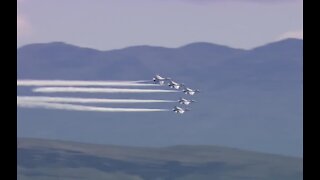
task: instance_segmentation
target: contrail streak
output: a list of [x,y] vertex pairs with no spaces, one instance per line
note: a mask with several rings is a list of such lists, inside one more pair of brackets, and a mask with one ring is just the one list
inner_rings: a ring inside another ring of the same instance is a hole
[[55,103],[41,102],[25,101],[17,100],[17,105],[18,107],[29,108],[36,108],[55,109],[63,110],[78,111],[85,111],[104,112],[158,112],[171,111],[168,109],[152,109],[132,108],[109,108],[103,107],[89,106],[79,105],[69,104]]
[[42,88],[37,88],[33,89],[33,92],[49,93],[60,92],[71,92],[90,93],[159,93],[164,92],[162,93],[174,92],[178,92],[180,91],[172,90],[153,89],[130,89],[112,88],[90,88],[72,87],[40,87]]
[[141,99],[108,99],[88,98],[82,98],[62,97],[54,97],[36,96],[17,96],[17,99],[23,101],[50,102],[69,103],[163,103],[176,102],[178,101],[166,100],[153,100],[145,99],[147,100]]
[[103,81],[76,81],[56,80],[17,80],[17,86],[160,86],[157,84],[146,84],[142,82],[151,82],[149,81]]

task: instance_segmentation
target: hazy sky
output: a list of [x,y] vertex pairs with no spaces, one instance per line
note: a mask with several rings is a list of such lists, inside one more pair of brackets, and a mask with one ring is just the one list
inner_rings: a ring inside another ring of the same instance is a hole
[[152,45],[170,47],[177,47],[189,43],[202,41],[221,44],[239,48],[252,48],[270,42],[289,37],[302,38],[303,21],[302,0],[18,0],[17,28],[18,47],[31,43],[61,41],[76,45],[104,50],[114,49],[137,45]]

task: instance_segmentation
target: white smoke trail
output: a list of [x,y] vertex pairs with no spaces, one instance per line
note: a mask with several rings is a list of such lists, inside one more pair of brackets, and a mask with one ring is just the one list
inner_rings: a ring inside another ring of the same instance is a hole
[[153,109],[133,108],[108,108],[104,107],[88,106],[80,105],[68,104],[56,103],[28,101],[18,100],[17,98],[17,105],[18,107],[29,108],[36,108],[55,109],[63,110],[78,111],[85,111],[104,112],[159,112],[170,111],[170,109]]
[[178,101],[166,100],[162,100],[136,99],[108,99],[88,98],[82,98],[62,97],[54,97],[36,96],[17,96],[17,99],[23,101],[50,102],[69,103],[161,103],[176,102]]
[[17,80],[17,86],[160,86],[157,84],[146,84],[142,82],[151,82],[149,81],[103,81],[76,81],[56,80]]
[[71,92],[90,93],[161,93],[178,92],[180,91],[172,90],[153,89],[130,89],[112,88],[90,88],[72,87],[40,87],[42,88],[37,88],[33,89],[33,92],[49,93],[60,92]]

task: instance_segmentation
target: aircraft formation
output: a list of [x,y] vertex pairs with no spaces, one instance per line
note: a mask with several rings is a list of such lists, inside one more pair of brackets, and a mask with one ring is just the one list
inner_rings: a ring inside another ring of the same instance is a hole
[[[181,90],[184,94],[193,96],[195,94],[200,92],[198,89],[194,90],[185,86],[186,85],[182,83],[178,83],[172,80],[171,78],[167,77],[162,77],[159,75],[154,75],[156,76],[152,79],[154,83],[161,85],[168,85],[168,87],[178,90]],[[171,110],[174,112],[178,114],[182,114],[188,111],[191,111],[187,108],[184,108],[176,106]],[[192,103],[196,102],[195,100],[191,100],[183,98],[180,98],[178,101],[179,104],[187,106],[191,104]]]
[[[26,87],[31,90],[34,95],[32,96],[17,96],[17,106],[24,108],[31,108],[54,109],[58,110],[81,111],[106,112],[165,112],[172,111],[178,114],[182,114],[190,110],[187,107],[188,106],[196,101],[181,97],[177,100],[155,99],[143,99],[123,98],[121,99],[92,97],[88,98],[86,94],[99,94],[103,93],[108,94],[123,94],[134,93],[132,94],[141,93],[139,94],[148,93],[176,93],[180,91],[185,94],[192,96],[199,92],[199,90],[194,90],[185,86],[185,84],[176,82],[167,77],[165,78],[157,75],[152,79],[153,83],[149,80],[123,81],[95,81],[73,80],[17,80],[17,86]],[[149,107],[142,108],[120,107],[115,104],[139,104],[146,103],[178,103],[180,107],[176,106],[172,109],[156,108],[147,108]],[[169,87],[170,89],[159,88],[159,85]],[[54,96],[59,93],[63,93],[63,96]],[[55,94],[48,96],[44,96],[44,94]],[[70,94],[78,94],[78,96],[73,96]],[[137,88],[139,87],[150,87],[148,88]],[[40,97],[39,94],[43,94]],[[109,104],[106,107],[105,104]]]

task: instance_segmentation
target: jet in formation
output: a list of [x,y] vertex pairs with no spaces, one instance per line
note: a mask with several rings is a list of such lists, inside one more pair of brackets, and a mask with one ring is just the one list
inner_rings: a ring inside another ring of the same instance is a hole
[[184,93],[189,95],[193,95],[200,92],[197,88],[197,90],[194,90],[189,88],[185,88],[183,91]]
[[179,89],[185,86],[184,85],[184,84],[181,83],[181,84],[178,83],[171,80],[170,80],[168,84],[168,85],[170,88]]
[[159,75],[156,75],[153,79],[154,82],[158,84],[162,85],[166,82],[164,81],[171,80],[171,78],[164,78]]
[[186,112],[186,111],[190,111],[190,110],[186,108],[184,109],[180,107],[176,106],[173,108],[173,111],[178,114],[182,114]]
[[186,105],[188,105],[194,102],[197,102],[194,100],[189,100],[182,98],[181,98],[178,100],[179,104]]

